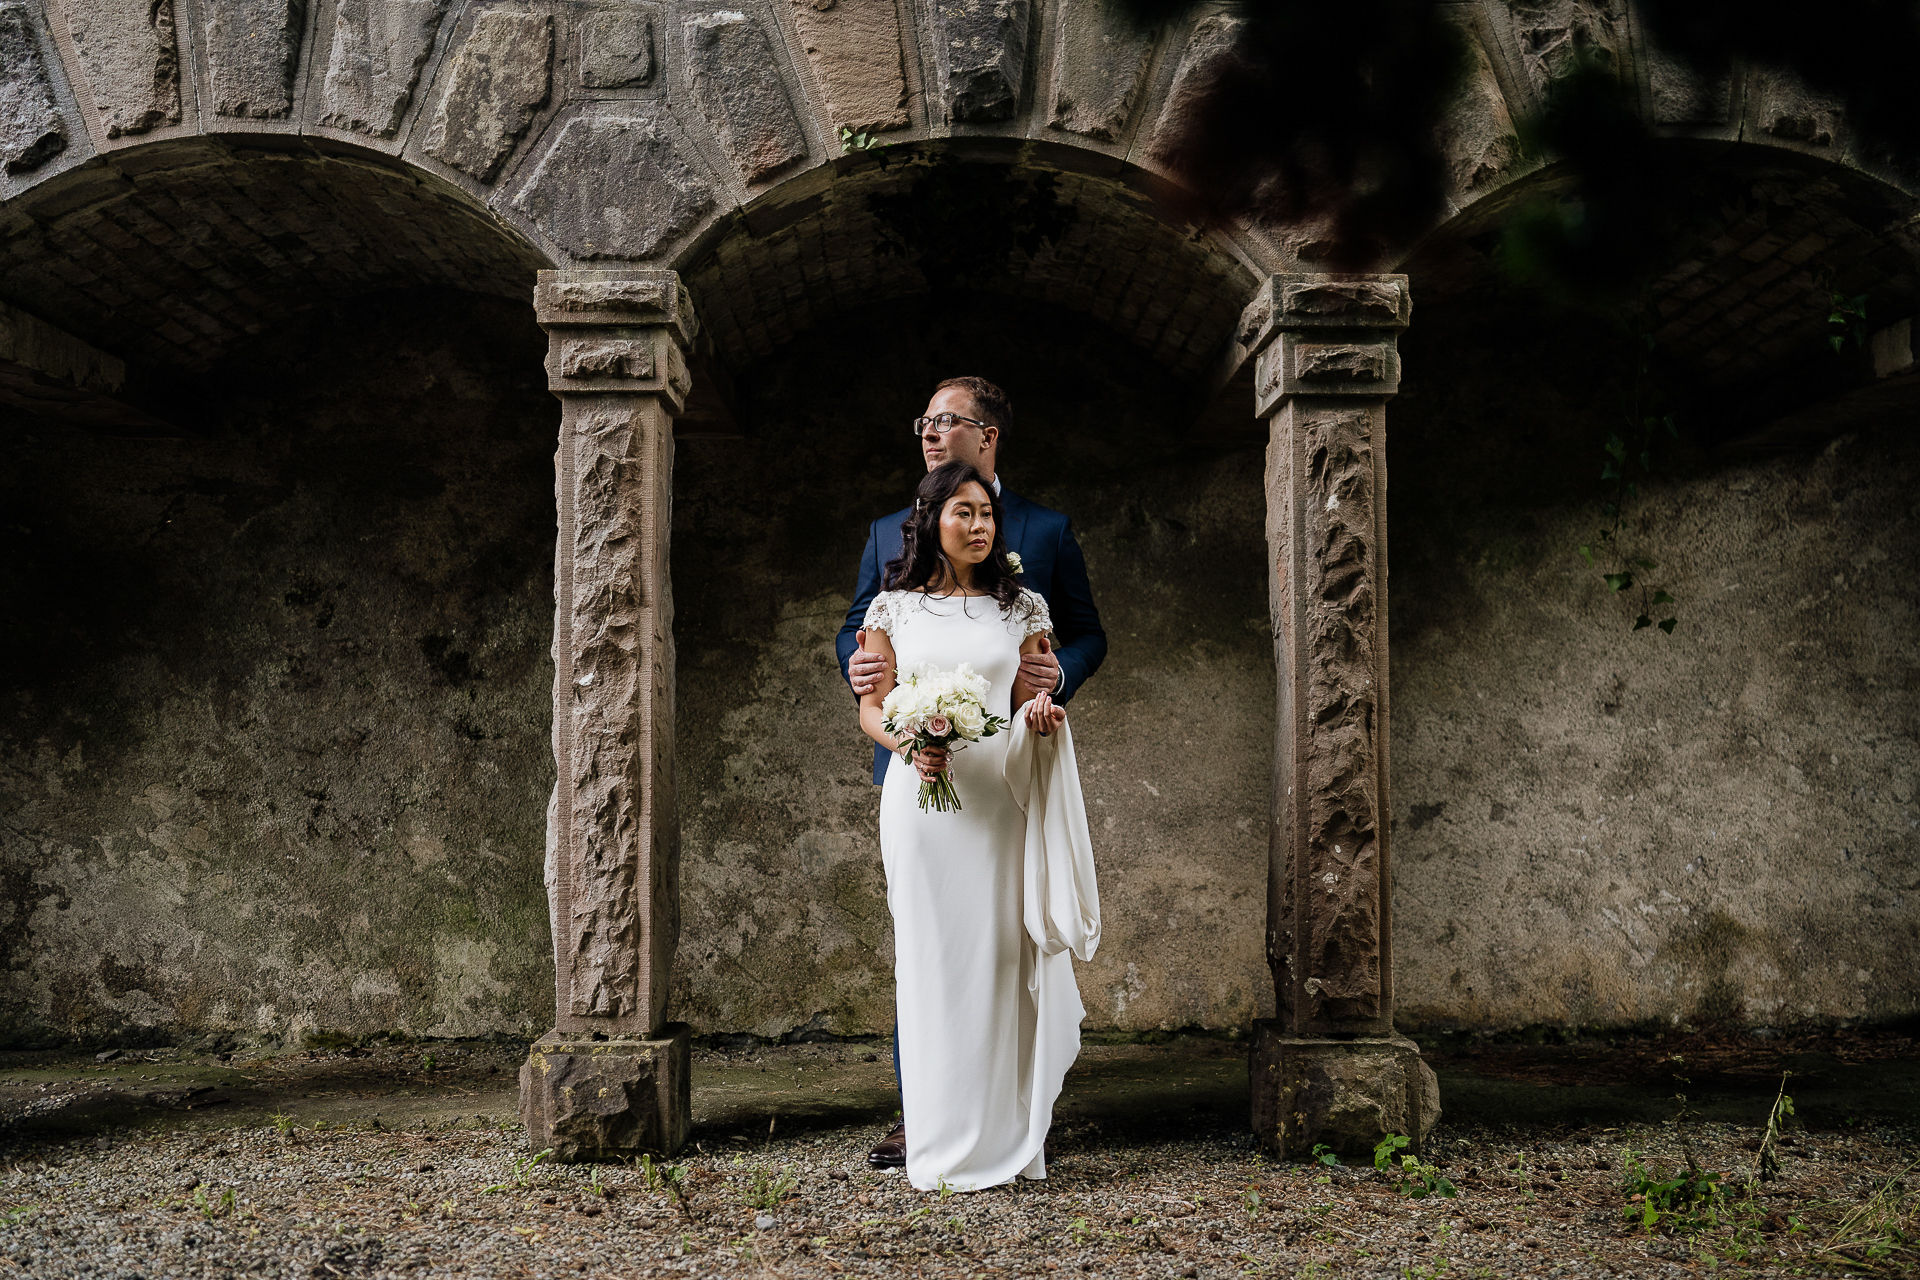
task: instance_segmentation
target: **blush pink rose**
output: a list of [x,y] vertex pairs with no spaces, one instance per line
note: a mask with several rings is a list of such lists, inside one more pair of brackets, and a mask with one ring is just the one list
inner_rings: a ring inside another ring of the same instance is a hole
[[951,730],[951,723],[947,716],[935,715],[928,720],[926,727],[928,734],[938,737],[948,734]]

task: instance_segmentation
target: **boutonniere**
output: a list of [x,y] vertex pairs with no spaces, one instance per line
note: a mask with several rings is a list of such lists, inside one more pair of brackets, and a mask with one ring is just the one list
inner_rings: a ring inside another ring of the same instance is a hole
[[1023,574],[1023,563],[1021,558],[1017,553],[1009,551],[1005,556],[1011,572],[1015,575]]

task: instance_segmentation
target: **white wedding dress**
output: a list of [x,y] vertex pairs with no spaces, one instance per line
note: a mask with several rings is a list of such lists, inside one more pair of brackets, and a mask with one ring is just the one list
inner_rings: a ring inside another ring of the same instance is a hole
[[[962,807],[958,812],[921,811],[916,771],[896,756],[888,766],[881,803],[880,836],[895,937],[898,1031],[910,1182],[920,1190],[972,1190],[1046,1175],[1043,1147],[1065,1073],[1077,1055],[1083,1011],[1070,956],[1090,959],[1098,942],[1099,911],[1089,837],[1069,732],[1037,736],[1022,721],[952,756],[951,776]],[[1051,627],[1044,599],[1026,591],[1009,613],[989,597],[941,597],[897,591],[876,596],[864,625],[889,637],[900,668],[929,663],[945,671],[965,662],[992,683],[988,712],[1007,718],[1023,639]]]

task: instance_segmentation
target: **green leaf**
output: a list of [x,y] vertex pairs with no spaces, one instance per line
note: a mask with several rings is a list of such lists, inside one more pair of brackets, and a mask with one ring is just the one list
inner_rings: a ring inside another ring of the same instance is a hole
[[1618,461],[1624,461],[1627,450],[1624,442],[1618,434],[1612,434],[1609,438],[1604,450]]
[[1643,450],[1638,457],[1644,471],[1652,472],[1652,466],[1650,458],[1650,451]]
[[1678,439],[1678,434],[1677,429],[1671,416],[1667,416],[1664,420],[1665,427],[1671,437]]
[[1629,497],[1637,497],[1637,483],[1629,481],[1625,484],[1624,488],[1626,493]]
[[1671,635],[1677,623],[1677,618],[1670,617],[1656,624],[1667,634]]
[[1633,582],[1632,576],[1627,573],[1615,573],[1605,575],[1604,579],[1611,590],[1616,593],[1632,586]]
[[1611,462],[1604,466],[1600,477],[1603,481],[1616,479],[1620,477],[1620,473]]
[[1845,339],[1844,335],[1833,335],[1828,338],[1829,345],[1837,355],[1843,348]]
[[1593,555],[1589,546],[1583,545],[1578,548],[1579,554],[1584,558],[1589,565],[1593,565]]
[[1657,569],[1657,564],[1649,559],[1641,558],[1632,562],[1640,567],[1649,570]]
[[1657,590],[1651,602],[1655,605],[1669,603],[1675,603],[1678,601],[1664,590]]
[[1642,614],[1637,617],[1633,625],[1632,630],[1636,631],[1653,625],[1651,618],[1647,614]]

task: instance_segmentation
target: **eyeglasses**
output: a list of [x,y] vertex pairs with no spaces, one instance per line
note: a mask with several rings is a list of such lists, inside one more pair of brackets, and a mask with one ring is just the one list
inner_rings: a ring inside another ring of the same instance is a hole
[[987,429],[989,423],[947,412],[930,417],[924,416],[913,419],[912,430],[916,437],[923,435],[930,424],[937,433],[944,435],[960,424],[967,424]]

